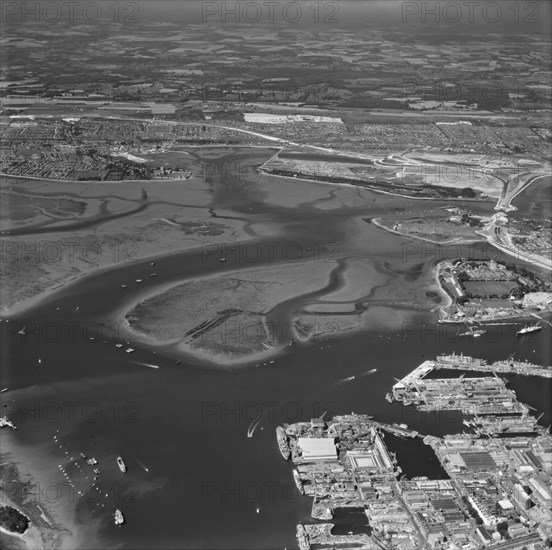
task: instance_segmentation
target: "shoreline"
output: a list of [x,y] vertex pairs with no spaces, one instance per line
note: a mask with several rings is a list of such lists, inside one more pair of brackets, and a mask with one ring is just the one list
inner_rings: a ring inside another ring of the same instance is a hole
[[358,184],[343,182],[330,182],[283,175],[270,173],[270,172],[259,169],[256,170],[267,177],[288,179],[294,181],[302,181],[313,184],[331,185],[339,187],[348,187],[358,189],[362,189],[401,198],[416,200],[437,201],[447,202],[448,201],[462,201],[472,203],[480,203],[489,202],[489,199],[482,198],[476,199],[468,199],[464,197],[423,197],[411,196],[385,190],[367,185],[365,186]]
[[0,171],[0,177],[11,178],[15,178],[23,180],[42,181],[51,183],[74,184],[106,184],[129,183],[148,183],[171,182],[186,182],[191,180],[193,178],[183,179],[179,178],[165,179],[123,180],[115,180],[111,181],[107,180],[81,180],[67,179],[63,180],[44,177],[28,176],[24,176],[9,174]]
[[[200,347],[195,348],[183,341],[185,336],[173,338],[169,340],[162,341],[148,333],[133,326],[127,317],[136,307],[151,299],[162,295],[183,285],[196,282],[200,283],[209,280],[215,280],[229,276],[236,279],[246,275],[251,271],[257,271],[262,268],[241,269],[237,271],[227,271],[220,273],[213,273],[206,276],[197,276],[187,277],[155,287],[131,297],[114,314],[111,321],[122,327],[129,339],[135,338],[137,342],[153,347],[162,347],[176,355],[183,355],[192,359],[208,363],[214,368],[223,369],[227,366],[234,369],[252,366],[258,367],[266,364],[277,356],[289,345],[271,343],[269,339],[265,344],[266,349],[252,352],[240,357],[233,357],[229,355],[220,355]],[[294,328],[295,343],[307,343],[310,339],[303,340]],[[263,325],[267,328],[266,319],[262,319]],[[265,313],[260,316],[266,317]]]
[[437,285],[442,296],[446,296],[446,303],[438,306],[433,310],[439,312],[439,322],[440,320],[440,313],[442,313],[444,308],[450,307],[454,304],[454,300],[449,294],[443,287],[440,282],[441,268],[445,261],[438,261],[433,270],[434,275],[434,279]]
[[[29,519],[29,525],[24,534],[12,533],[4,529],[1,531],[7,536],[14,537],[23,542],[29,550],[52,550],[76,548],[76,543],[80,539],[78,534],[79,530],[67,509],[63,509],[47,499],[42,499],[43,488],[52,485],[52,481],[45,473],[29,467],[29,462],[24,455],[25,451],[22,445],[9,441],[7,436],[3,436],[0,469],[3,485],[0,489],[0,495],[3,505],[13,507]],[[4,480],[9,474],[12,490],[6,490]],[[25,446],[27,452],[31,447]]]
[[404,237],[420,240],[432,243],[437,245],[446,246],[452,244],[470,244],[487,241],[484,238],[480,239],[461,239],[445,241],[437,241],[424,237],[402,233],[393,229],[391,229],[380,223],[381,218],[371,218],[371,223],[379,228],[391,233]]
[[32,525],[31,518],[26,515],[25,513],[12,503],[9,501],[7,502],[2,493],[2,506],[16,510],[20,514],[26,518],[28,522],[28,526],[23,533],[15,532],[10,531],[0,525],[0,533],[13,537],[17,538],[21,540],[28,546],[25,537],[31,529]]

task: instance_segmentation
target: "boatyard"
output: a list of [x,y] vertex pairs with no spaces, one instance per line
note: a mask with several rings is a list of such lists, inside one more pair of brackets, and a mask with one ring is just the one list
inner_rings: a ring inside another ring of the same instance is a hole
[[[552,536],[551,482],[552,468],[552,436],[531,413],[531,407],[519,401],[495,371],[525,373],[547,377],[551,369],[510,359],[489,365],[482,359],[453,354],[426,361],[396,383],[387,397],[388,402],[401,401],[405,406],[414,405],[421,411],[460,410],[465,416],[463,423],[471,432],[448,434],[441,437],[420,435],[403,424],[390,425],[376,421],[370,416],[354,414],[337,416],[326,421],[322,417],[277,428],[277,440],[282,456],[293,461],[292,475],[300,493],[313,499],[311,517],[324,523],[297,525],[297,538],[301,550],[331,548],[389,549],[442,548],[473,550],[485,548],[538,549]],[[449,479],[405,478],[394,454],[388,450],[384,440],[384,432],[410,437],[422,437],[425,444],[431,447]],[[335,517],[344,509],[361,511],[366,519],[364,525],[358,525],[346,535],[336,532]],[[493,371],[493,376],[467,378],[464,373],[452,378],[427,378],[432,372],[445,369]]]
[[279,443],[283,429],[294,467],[293,474],[299,492],[313,499],[311,516],[318,520],[329,521],[340,508],[361,509],[370,519],[370,537],[365,533],[353,533],[337,536],[331,535],[332,523],[298,526],[297,534],[301,548],[323,548],[330,544],[342,548],[378,548],[381,540],[394,547],[416,549],[420,540],[420,533],[398,495],[397,479],[402,470],[397,465],[395,455],[388,450],[384,442],[381,431],[387,428],[401,430],[409,434],[407,429],[374,422],[370,416],[352,414],[335,417],[327,422],[319,419],[288,425],[278,431]]

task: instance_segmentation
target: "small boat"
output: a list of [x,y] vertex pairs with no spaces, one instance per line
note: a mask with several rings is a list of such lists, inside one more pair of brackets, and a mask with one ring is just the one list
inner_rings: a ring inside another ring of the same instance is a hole
[[141,279],[136,279],[136,283],[141,283],[144,281]]
[[118,466],[122,473],[126,473],[127,469],[122,457],[118,456],[116,459]]
[[123,344],[119,343],[115,344],[115,347],[120,348],[124,347],[123,346]]
[[157,273],[152,273],[148,276],[152,277],[156,277],[157,275]]
[[220,257],[219,262],[224,263],[222,262],[226,262],[226,258],[221,258]]
[[18,334],[22,335],[26,335],[27,334],[26,327],[25,325],[21,330],[18,331]]
[[135,351],[133,348],[130,347],[126,349],[125,352],[127,353],[131,353]]
[[121,526],[124,522],[124,518],[122,512],[118,509],[117,509],[114,514],[114,519],[115,523],[117,526]]
[[122,284],[124,285],[120,285],[122,286],[120,287],[124,289],[128,287],[127,286],[126,284]]
[[0,393],[3,393],[9,390],[8,389],[7,386],[5,389],[4,387],[1,391],[0,389]]

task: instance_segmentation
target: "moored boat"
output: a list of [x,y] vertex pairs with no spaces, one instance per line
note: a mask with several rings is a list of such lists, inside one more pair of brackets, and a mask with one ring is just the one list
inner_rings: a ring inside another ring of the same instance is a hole
[[124,522],[124,518],[122,512],[118,509],[117,509],[114,514],[114,519],[115,523],[117,526],[121,526]]
[[116,459],[118,466],[122,473],[126,473],[127,469],[122,457],[118,456]]

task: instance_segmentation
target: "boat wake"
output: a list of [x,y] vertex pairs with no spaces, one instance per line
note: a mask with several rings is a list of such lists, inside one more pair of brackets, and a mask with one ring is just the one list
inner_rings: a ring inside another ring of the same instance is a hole
[[369,375],[375,373],[378,369],[371,369],[360,374],[348,377],[341,379],[322,388],[318,391],[311,395],[310,399],[318,398],[327,393],[334,390],[347,383],[352,381]]
[[247,437],[249,438],[253,437],[255,430],[261,421],[262,418],[258,418],[257,420],[252,421],[248,429],[247,433]]
[[149,469],[134,455],[132,455],[134,459],[144,470],[144,471],[149,472]]
[[154,364],[147,363],[138,361],[126,361],[123,363],[139,365],[155,369],[159,369],[159,366]]
[[370,370],[369,370],[356,376],[356,378],[361,378],[372,374],[376,372],[377,372],[377,368],[375,368]]

